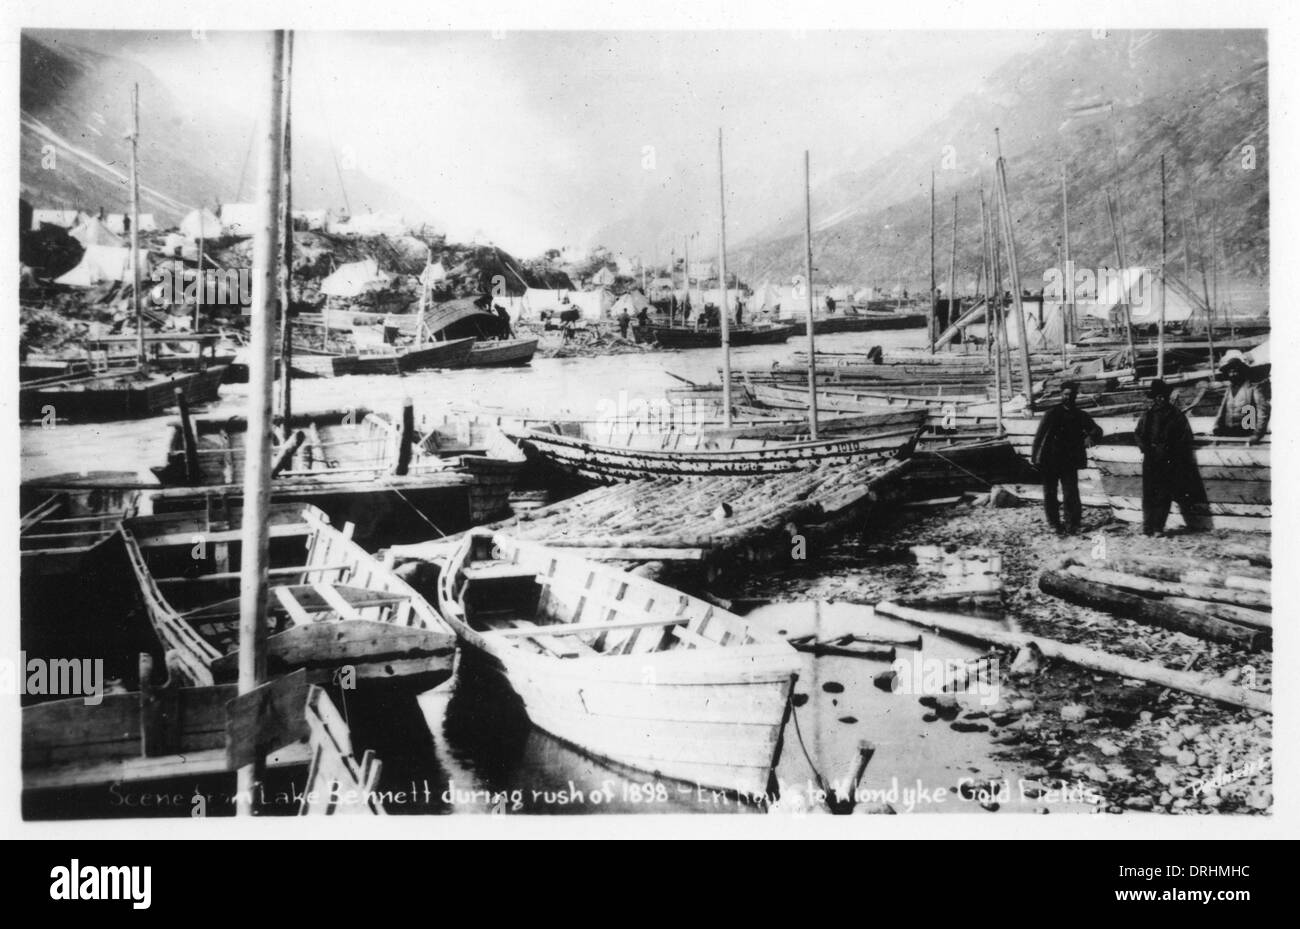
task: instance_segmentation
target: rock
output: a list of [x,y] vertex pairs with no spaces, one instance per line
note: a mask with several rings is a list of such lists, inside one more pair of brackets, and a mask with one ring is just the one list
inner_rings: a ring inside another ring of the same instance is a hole
[[991,743],[998,745],[1014,745],[1019,744],[1026,740],[1023,733],[1017,730],[1012,729],[1008,729],[995,733],[991,738]]
[[1209,768],[1213,767],[1214,761],[1213,757],[1207,753],[1204,753],[1197,755],[1196,760],[1198,767],[1205,768]]
[[1110,779],[1106,772],[1100,767],[1094,764],[1088,764],[1083,767],[1081,774],[1088,779],[1100,783],[1107,783]]
[[1021,792],[1024,797],[1032,799],[1038,798],[1047,792],[1047,788],[1037,781],[1022,781],[1021,788]]
[[1166,786],[1171,785],[1177,780],[1179,773],[1176,769],[1166,765],[1161,765],[1154,769],[1153,773],[1157,781]]
[[962,718],[968,720],[989,719],[990,713],[980,710],[973,710],[965,713]]
[[1272,805],[1272,791],[1268,788],[1254,788],[1246,795],[1246,804],[1249,808],[1257,810],[1268,810]]
[[990,715],[990,719],[993,724],[1000,727],[1008,725],[1016,721],[1019,717],[1015,714],[998,713]]
[[1032,677],[1040,672],[1044,663],[1044,656],[1037,644],[1032,641],[1021,647],[1011,665],[1009,672],[1013,678]]
[[1094,744],[1103,755],[1109,757],[1114,757],[1119,755],[1121,751],[1120,747],[1115,743],[1108,739],[1102,738],[1094,741]]
[[1178,764],[1184,767],[1194,765],[1196,762],[1196,757],[1194,753],[1185,750],[1179,752],[1176,759]]
[[1088,717],[1088,708],[1079,704],[1070,704],[1061,708],[1059,714],[1062,719],[1068,722],[1081,722]]
[[1153,719],[1153,713],[1147,709],[1139,713],[1139,720],[1145,724],[1150,724]]
[[1216,794],[1206,796],[1202,799],[1201,804],[1206,807],[1215,808],[1219,807],[1223,802],[1222,798]]
[[939,719],[939,715],[936,713],[927,713],[922,716],[922,721],[927,723],[931,723]]
[[955,731],[964,733],[981,732],[988,732],[990,727],[982,723],[974,722],[968,722],[960,720],[951,723],[949,727]]
[[1114,781],[1124,783],[1134,781],[1134,776],[1132,770],[1127,766],[1120,764],[1112,764],[1106,766],[1105,770],[1110,778]]
[[1192,724],[1180,728],[1179,733],[1182,737],[1184,741],[1192,741],[1202,734],[1203,730],[1201,725]]
[[987,800],[980,803],[982,808],[990,812],[996,812],[1000,809],[1000,805],[997,801],[991,800]]
[[1160,794],[1157,800],[1158,806],[1167,807],[1173,802],[1173,795],[1167,790]]
[[1012,711],[1016,713],[1022,714],[1033,710],[1035,705],[1033,700],[1026,698],[1020,698],[1012,701],[1011,706]]
[[841,683],[833,681],[828,681],[822,685],[822,690],[827,693],[836,694],[843,693],[845,688]]
[[1006,488],[1001,486],[994,486],[989,492],[987,496],[987,504],[992,507],[997,508],[1017,508],[1021,506],[1022,501],[1018,496]]
[[1036,765],[1025,768],[1024,777],[1028,779],[1039,780],[1046,779],[1049,775],[1048,769],[1040,765]]
[[1160,746],[1157,751],[1162,757],[1169,758],[1177,758],[1180,753],[1180,749],[1176,746],[1167,743]]
[[1148,811],[1152,810],[1155,804],[1150,796],[1140,795],[1131,797],[1124,801],[1124,807],[1131,810],[1138,811]]
[[876,688],[885,692],[891,693],[895,691],[897,687],[898,679],[897,672],[890,670],[877,675],[873,678],[873,683]]

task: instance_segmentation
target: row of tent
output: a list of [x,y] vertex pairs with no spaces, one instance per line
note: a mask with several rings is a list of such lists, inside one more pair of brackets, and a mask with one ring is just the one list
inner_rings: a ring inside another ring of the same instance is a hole
[[[51,209],[33,209],[31,229],[38,230],[44,225],[54,225],[66,229],[83,244],[109,245],[122,244],[121,237],[128,235],[128,216],[120,213],[106,214],[102,217],[79,210]],[[190,240],[230,237],[252,237],[257,225],[257,205],[250,203],[229,203],[219,206],[217,213],[203,206],[191,211],[179,223],[179,233]],[[324,231],[341,235],[375,236],[380,235],[403,235],[410,231],[410,224],[400,215],[382,212],[373,212],[340,219],[328,210],[295,210],[294,215],[295,223],[311,231]],[[141,232],[155,232],[159,228],[153,213],[140,213],[139,228]],[[89,241],[83,241],[86,229],[94,230]]]

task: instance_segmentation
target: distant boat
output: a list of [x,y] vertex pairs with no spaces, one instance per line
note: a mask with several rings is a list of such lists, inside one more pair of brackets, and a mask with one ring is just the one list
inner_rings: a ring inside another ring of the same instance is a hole
[[[721,328],[701,328],[670,326],[649,326],[650,330],[657,342],[664,348],[689,349],[721,348]],[[782,344],[796,333],[797,327],[793,325],[769,325],[765,326],[738,326],[730,328],[728,334],[729,345],[735,347],[764,344]]]
[[[354,542],[350,525],[337,530],[317,508],[280,506],[266,514],[273,547],[282,557],[273,558],[268,599],[267,670],[272,677],[301,668],[322,673],[326,681],[337,668],[350,667],[359,680],[416,678],[427,688],[448,677],[452,668],[455,638],[430,604],[397,575]],[[238,673],[240,572],[229,567],[238,562],[241,533],[239,517],[214,520],[201,512],[130,518],[122,524],[123,539],[148,615],[168,654],[169,669],[197,687],[235,680]],[[203,558],[194,556],[196,535],[203,540]]]
[[34,379],[22,382],[19,388],[19,416],[23,421],[38,420],[50,412],[61,422],[97,422],[137,419],[160,415],[176,404],[175,390],[180,389],[188,403],[197,404],[217,401],[226,366],[211,366],[204,370],[168,373],[163,371],[134,369]]
[[[925,327],[927,319],[925,313],[905,313],[889,311],[865,311],[857,312],[850,310],[842,313],[814,315],[813,326],[815,335],[849,332],[856,332]],[[797,315],[787,318],[780,319],[778,323],[793,325],[799,333],[805,331],[806,322]]]
[[444,368],[450,369],[466,366],[477,340],[471,337],[440,341],[431,341],[397,349],[398,367],[403,373],[420,370]]
[[789,644],[712,605],[631,573],[507,537],[471,532],[449,558],[439,578],[438,606],[447,622],[473,651],[469,661],[483,661],[491,672],[500,674],[518,697],[533,724],[590,755],[667,778],[756,797],[767,793],[801,660]]
[[[1192,528],[1271,532],[1271,441],[1267,438],[1259,445],[1248,445],[1244,439],[1217,437],[1197,437],[1194,448],[1195,461],[1204,491],[1203,502],[1193,505]],[[1142,454],[1130,433],[1109,438],[1091,449],[1090,453],[1100,475],[1101,486],[1114,516],[1122,521],[1142,524]],[[1170,525],[1185,525],[1184,515],[1176,504],[1170,512]]]
[[475,341],[464,364],[465,367],[489,367],[526,365],[530,363],[538,347],[538,339],[500,339]]

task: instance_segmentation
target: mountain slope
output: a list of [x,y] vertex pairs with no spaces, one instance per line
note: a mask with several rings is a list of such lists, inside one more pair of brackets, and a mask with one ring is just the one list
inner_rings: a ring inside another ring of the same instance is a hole
[[[1116,264],[1104,193],[1118,179],[1128,262],[1154,264],[1160,257],[1160,155],[1166,158],[1170,262],[1181,269],[1184,214],[1196,261],[1196,219],[1208,246],[1211,214],[1215,216],[1229,271],[1259,277],[1268,272],[1267,51],[1264,32],[1112,33],[1101,39],[1086,33],[1048,33],[1036,50],[995,71],[985,88],[956,102],[948,118],[914,137],[863,171],[834,177],[813,191],[814,253],[819,276],[834,281],[927,288],[929,276],[929,188],[931,168],[937,171],[936,266],[940,286],[947,288],[953,195],[958,195],[958,289],[972,285],[980,260],[979,187],[992,191],[996,128],[1001,130],[1022,281],[1037,288],[1044,270],[1056,262],[1062,226],[1061,167],[1064,162],[1069,185],[1072,254],[1081,265]],[[802,270],[802,228],[793,220],[737,247],[733,260],[757,280],[786,278]],[[1245,164],[1245,145],[1255,146],[1254,167]],[[1113,103],[1113,116],[1097,105]]]
[[[139,171],[143,212],[153,212],[160,223],[175,223],[193,206],[252,199],[257,161],[250,153],[254,123],[250,115],[227,111],[207,101],[181,101],[147,69],[126,58],[89,50],[63,39],[28,32],[21,38],[21,195],[34,206],[124,212],[129,204],[129,105],[131,84],[140,85]],[[304,209],[343,208],[343,196],[333,153],[324,141],[294,134],[294,207]],[[377,210],[401,212],[410,204],[396,191],[356,170],[346,173],[346,196],[354,212]]]

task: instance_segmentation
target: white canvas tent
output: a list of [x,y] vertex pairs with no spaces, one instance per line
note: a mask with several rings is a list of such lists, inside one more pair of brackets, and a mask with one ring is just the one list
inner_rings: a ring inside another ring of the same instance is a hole
[[120,247],[128,244],[126,240],[116,235],[102,222],[94,217],[90,217],[70,231],[69,235],[86,248],[93,246]]
[[220,238],[223,234],[223,228],[221,220],[205,207],[191,211],[180,223],[180,233],[191,240]]
[[625,309],[630,317],[636,317],[643,308],[653,311],[648,298],[637,289],[624,294],[617,299],[610,310],[610,316],[619,317]]
[[369,292],[386,289],[392,282],[393,276],[380,270],[376,259],[367,259],[360,261],[339,265],[334,272],[321,281],[320,292],[327,296],[346,298],[353,298]]
[[606,318],[615,301],[614,294],[603,288],[587,291],[570,291],[565,294],[568,298],[571,306],[580,310],[583,317],[589,319],[595,319]]
[[[126,247],[91,245],[86,248],[80,264],[54,281],[58,284],[80,287],[88,287],[107,282],[125,282],[131,279],[130,249]],[[142,249],[139,253],[140,276],[143,282],[148,280],[148,254]]]
[[255,234],[258,224],[258,206],[254,203],[232,203],[220,205],[220,219],[226,235],[241,237],[250,237]]
[[613,285],[616,279],[616,273],[605,267],[598,270],[590,279],[591,284],[596,287],[607,287]]

